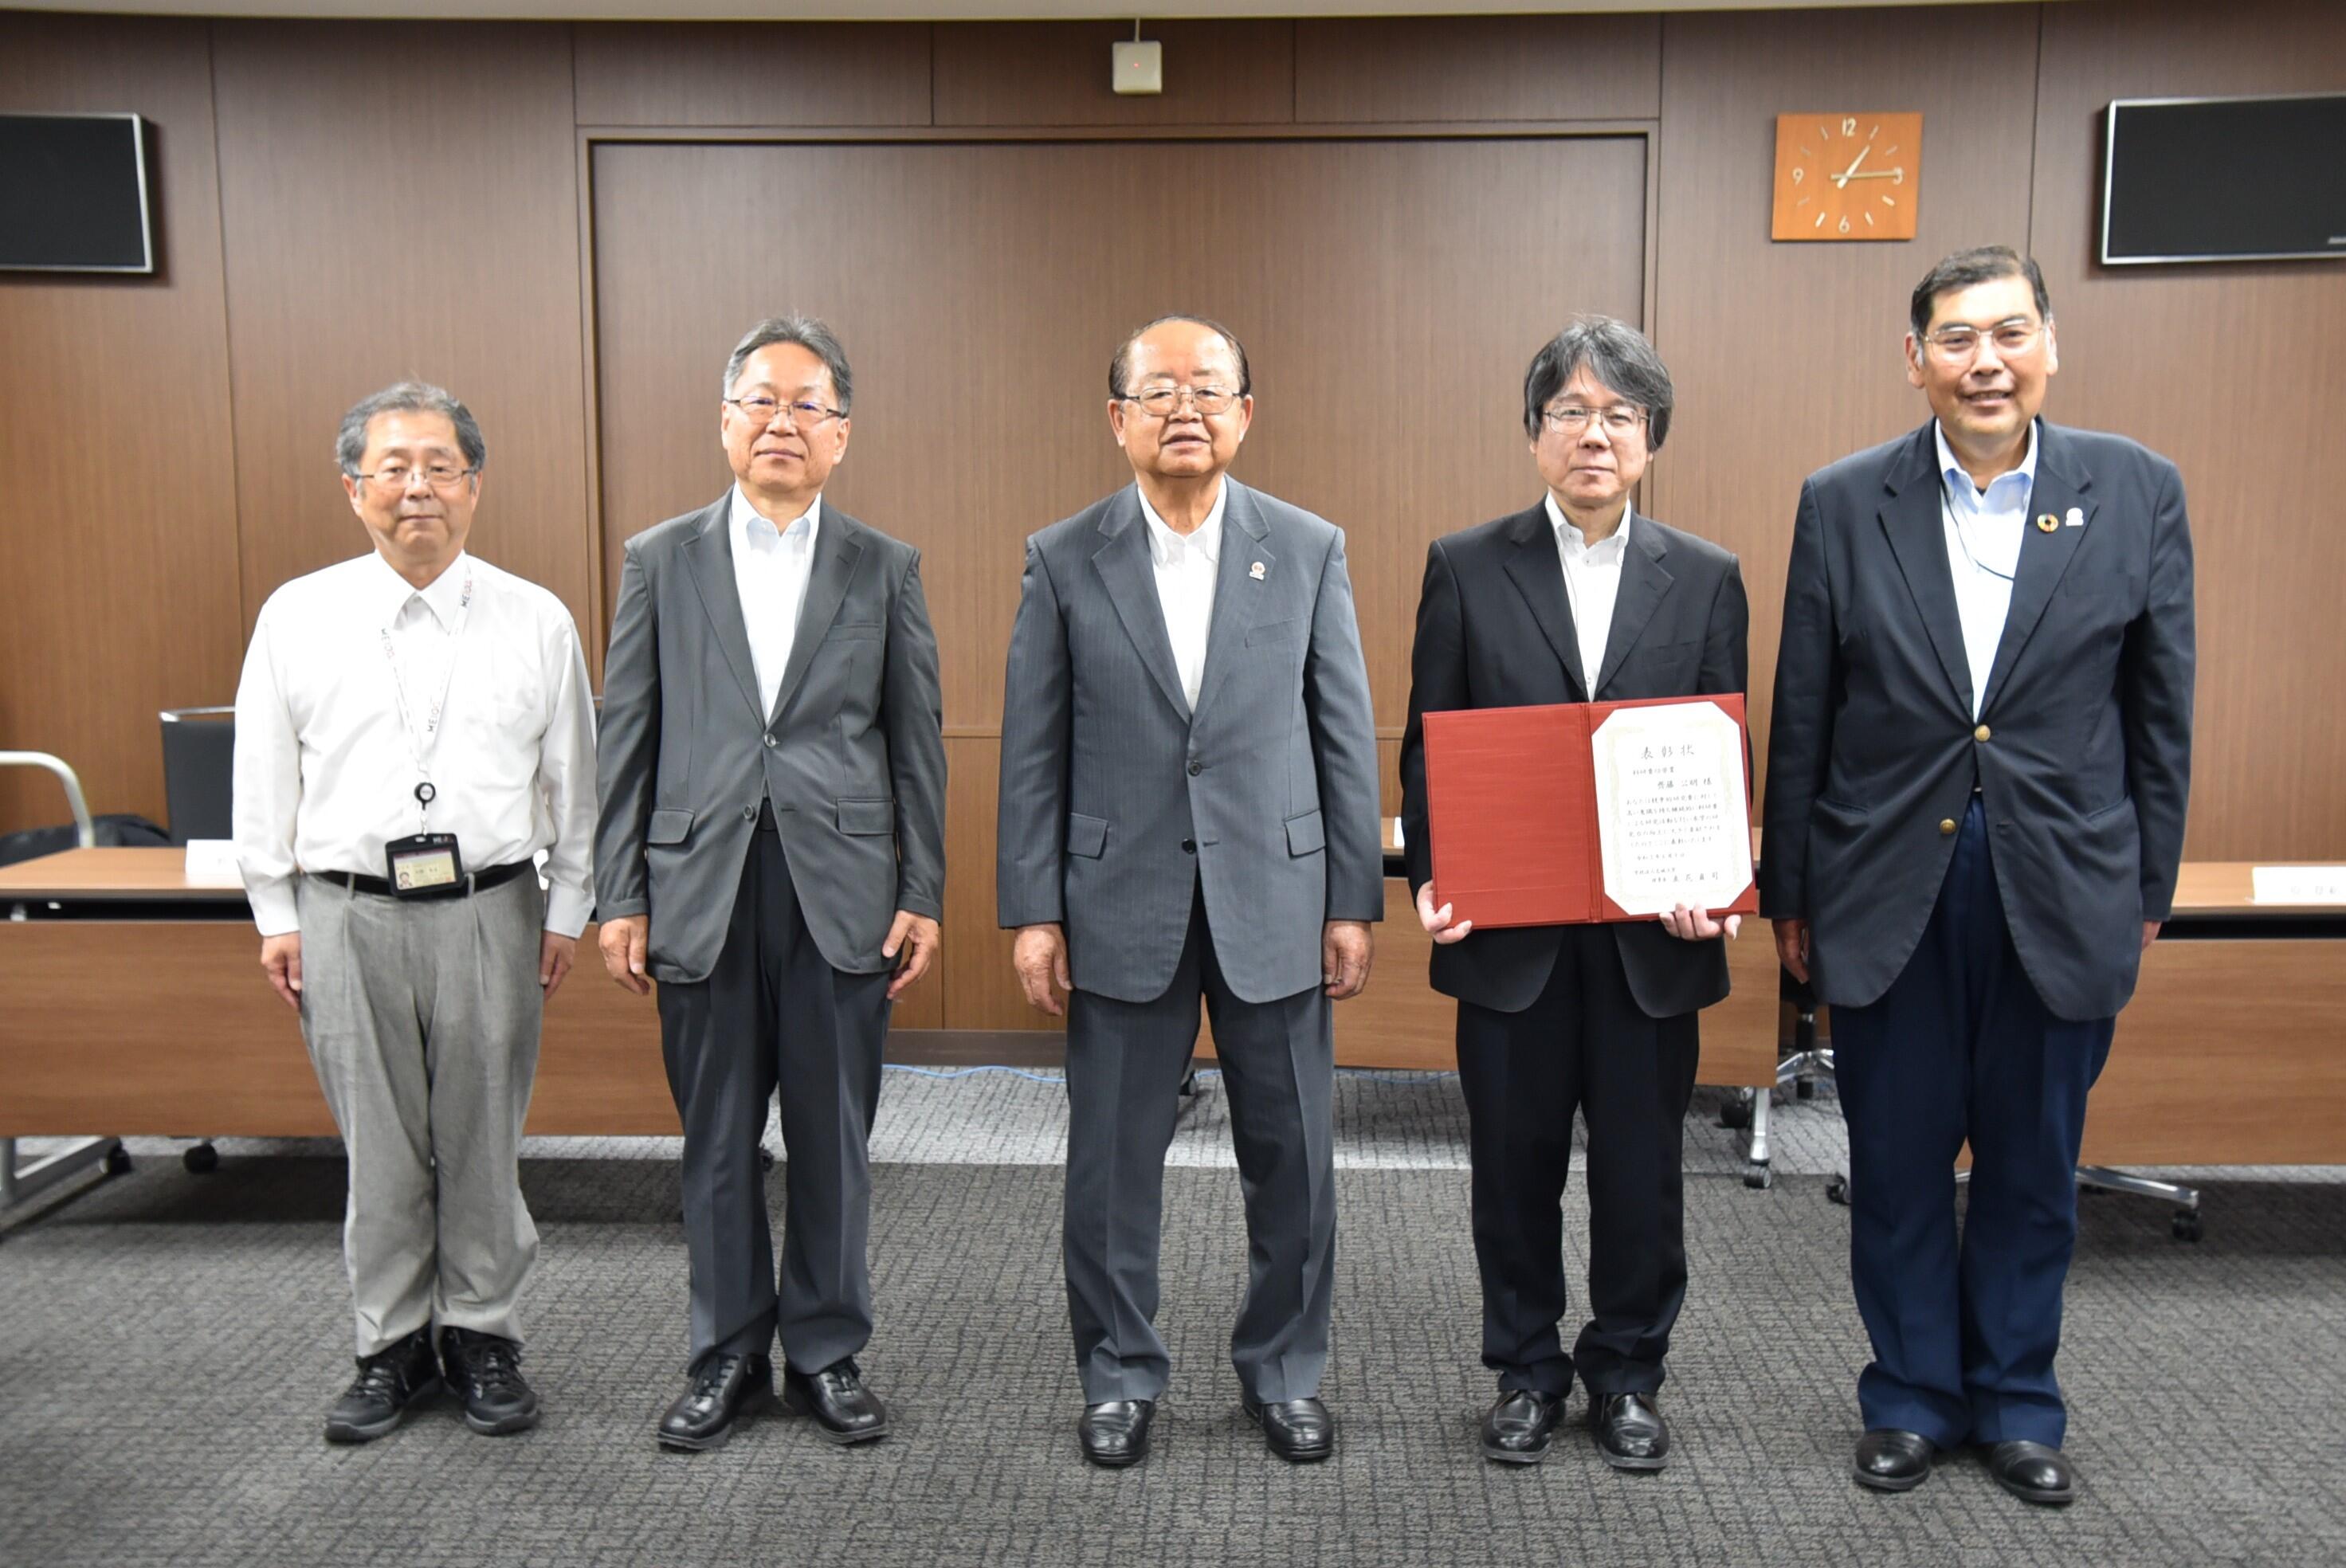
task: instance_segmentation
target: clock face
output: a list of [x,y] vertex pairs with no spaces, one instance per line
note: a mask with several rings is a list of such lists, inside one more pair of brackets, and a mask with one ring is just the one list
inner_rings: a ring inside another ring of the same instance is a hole
[[1912,239],[1915,232],[1919,197],[1922,116],[1918,113],[1803,113],[1780,115],[1777,120],[1772,238],[1779,240]]

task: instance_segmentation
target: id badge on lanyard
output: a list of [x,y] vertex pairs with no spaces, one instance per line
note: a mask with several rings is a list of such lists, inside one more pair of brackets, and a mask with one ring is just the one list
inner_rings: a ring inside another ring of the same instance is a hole
[[456,626],[450,638],[446,669],[420,739],[415,731],[396,652],[387,626],[382,632],[383,647],[397,697],[402,732],[406,738],[418,779],[411,791],[418,808],[418,833],[385,842],[386,881],[395,898],[444,897],[463,891],[466,874],[456,835],[426,831],[429,807],[437,794],[429,774],[429,756],[436,739],[454,672],[459,644],[468,621],[474,584],[468,575],[463,589]]

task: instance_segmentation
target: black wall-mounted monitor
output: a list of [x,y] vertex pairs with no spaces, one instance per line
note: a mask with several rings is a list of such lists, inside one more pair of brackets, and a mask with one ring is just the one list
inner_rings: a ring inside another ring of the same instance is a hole
[[144,120],[137,114],[0,114],[0,270],[149,273],[155,270]]
[[2346,94],[2270,97],[2115,100],[2107,108],[2101,259],[2106,265],[2280,259],[2346,259]]

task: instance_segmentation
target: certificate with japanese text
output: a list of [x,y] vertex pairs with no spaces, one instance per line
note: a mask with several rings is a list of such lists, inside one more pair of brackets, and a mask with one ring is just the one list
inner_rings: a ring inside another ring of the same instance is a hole
[[1739,693],[1645,701],[1428,712],[1424,718],[1430,849],[1436,894],[1458,920],[1493,928],[1657,918],[1680,903],[1719,913],[1755,911],[1743,700]]

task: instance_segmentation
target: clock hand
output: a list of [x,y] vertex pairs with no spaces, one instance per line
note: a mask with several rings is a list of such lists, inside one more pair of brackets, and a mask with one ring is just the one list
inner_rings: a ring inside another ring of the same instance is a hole
[[1837,188],[1843,187],[1851,180],[1897,178],[1902,176],[1902,168],[1893,168],[1890,169],[1846,173],[1836,178]]
[[1834,178],[1837,188],[1843,187],[1854,175],[1859,167],[1871,150],[1871,142],[1862,147],[1849,168]]

